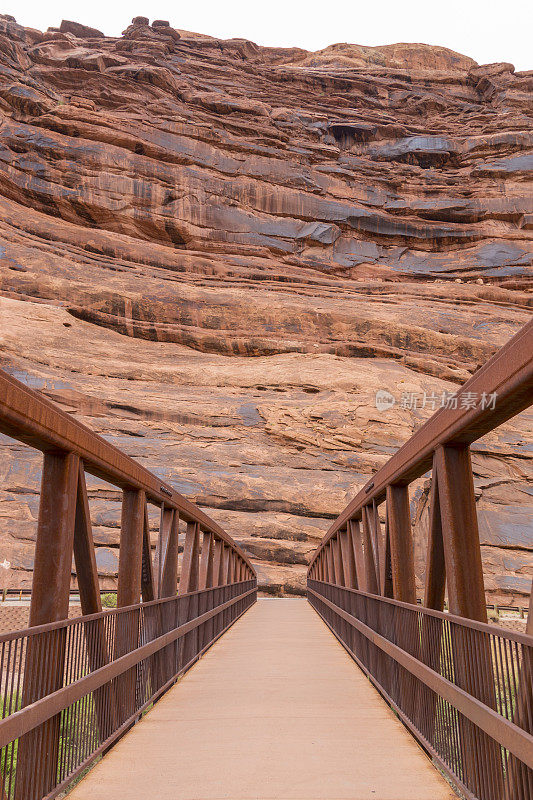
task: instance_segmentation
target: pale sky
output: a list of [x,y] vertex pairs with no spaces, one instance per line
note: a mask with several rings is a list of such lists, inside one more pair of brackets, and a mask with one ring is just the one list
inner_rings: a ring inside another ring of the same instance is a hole
[[201,0],[182,2],[167,0],[136,0],[125,2],[109,0],[93,0],[86,7],[67,0],[0,0],[0,13],[11,13],[20,24],[44,30],[50,26],[58,27],[62,19],[74,20],[97,28],[111,36],[118,36],[136,15],[149,16],[150,20],[166,18],[174,27],[224,38],[239,37],[249,39],[261,45],[280,46],[298,46],[308,50],[316,50],[338,42],[377,45],[401,42],[420,42],[444,46],[470,56],[480,63],[504,61],[513,63],[517,70],[533,70],[533,3],[529,0],[447,0],[443,3],[432,0],[372,0],[365,2],[338,0],[317,3],[309,0]]

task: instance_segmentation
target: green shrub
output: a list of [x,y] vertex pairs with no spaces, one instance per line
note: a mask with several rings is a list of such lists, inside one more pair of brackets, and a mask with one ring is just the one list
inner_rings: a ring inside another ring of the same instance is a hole
[[101,596],[101,602],[103,607],[108,608],[116,608],[117,604],[117,593],[106,593]]

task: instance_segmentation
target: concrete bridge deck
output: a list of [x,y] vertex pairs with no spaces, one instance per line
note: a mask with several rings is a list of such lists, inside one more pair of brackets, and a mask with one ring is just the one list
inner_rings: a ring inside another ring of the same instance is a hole
[[275,800],[451,800],[455,794],[305,599],[260,599],[157,704],[104,758],[69,795],[70,800]]

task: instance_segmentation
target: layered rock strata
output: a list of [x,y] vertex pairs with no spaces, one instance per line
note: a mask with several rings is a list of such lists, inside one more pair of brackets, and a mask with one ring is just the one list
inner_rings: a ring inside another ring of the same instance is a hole
[[[511,64],[479,65],[459,53],[422,45],[361,46],[335,45],[317,53],[261,47],[242,39],[219,40],[137,17],[118,39],[69,20],[43,33],[22,27],[5,15],[0,18],[0,358],[2,367],[45,393],[199,503],[245,547],[257,564],[262,587],[271,592],[302,592],[307,559],[331,521],[368,478],[434,409],[422,398],[453,391],[530,317],[533,247],[533,73],[516,73]],[[475,446],[474,461],[487,589],[492,600],[516,603],[529,591],[533,561],[531,498],[531,415],[523,414]],[[40,464],[39,455],[3,439],[0,464],[0,551],[14,564],[13,583],[23,586],[31,580]],[[89,485],[103,585],[115,583],[120,497],[96,479]],[[428,482],[420,481],[412,492],[419,583],[423,585]],[[374,404],[379,388],[394,394],[396,406],[380,414]]]

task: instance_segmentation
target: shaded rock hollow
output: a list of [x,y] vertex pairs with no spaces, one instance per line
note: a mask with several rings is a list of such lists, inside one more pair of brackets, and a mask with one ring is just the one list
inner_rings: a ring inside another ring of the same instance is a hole
[[[374,48],[339,43],[319,52],[261,47],[239,38],[224,41],[136,18],[119,39],[68,20],[44,33],[26,28],[0,15],[0,357],[2,367],[45,393],[199,503],[241,543],[257,564],[262,587],[273,592],[302,592],[307,559],[331,521],[368,478],[434,409],[401,405],[403,397],[452,391],[530,318],[533,246],[533,73],[516,73],[510,64],[482,65],[446,49],[406,43]],[[531,415],[524,414],[475,446],[474,462],[487,590],[492,600],[523,601],[531,582],[533,539],[531,504]],[[0,464],[0,554],[12,561],[16,586],[31,582],[40,464],[39,455],[4,439]],[[103,585],[116,582],[119,494],[95,480],[89,484]],[[423,584],[428,484],[421,480],[412,490],[419,583]],[[375,392],[388,389],[398,401],[388,413],[376,411]]]

